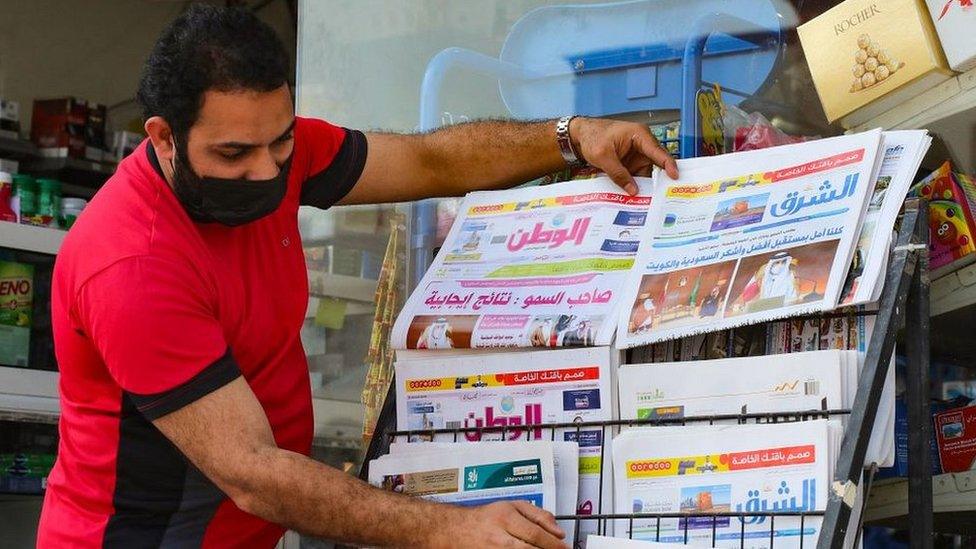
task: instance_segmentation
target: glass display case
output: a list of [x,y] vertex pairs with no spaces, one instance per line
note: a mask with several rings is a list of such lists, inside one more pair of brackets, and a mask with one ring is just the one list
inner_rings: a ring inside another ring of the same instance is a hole
[[[857,127],[827,121],[796,29],[838,3],[826,0],[633,0],[614,2],[515,0],[449,1],[363,0],[355,2],[300,2],[296,100],[298,115],[316,117],[365,131],[418,132],[484,118],[550,119],[569,114],[618,118],[647,124],[666,148],[679,158],[745,150],[880,126],[886,129],[927,128],[936,139],[923,166],[932,170],[948,158],[960,172],[976,172],[976,72],[961,73]],[[302,208],[301,224],[312,285],[308,319],[303,333],[316,404],[316,457],[353,472],[359,469],[370,416],[362,399],[384,394],[371,372],[388,372],[390,353],[383,345],[383,309],[389,318],[422,275],[452,221],[457,202],[449,199],[408,204],[332,208],[326,211]],[[933,284],[933,304],[944,291],[953,311],[976,302],[966,275]]]

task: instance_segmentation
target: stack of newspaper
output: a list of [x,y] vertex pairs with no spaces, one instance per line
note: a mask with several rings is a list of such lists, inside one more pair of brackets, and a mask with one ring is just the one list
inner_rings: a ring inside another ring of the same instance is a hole
[[[773,412],[780,413],[816,410],[839,410],[851,408],[856,394],[860,369],[857,351],[824,350],[779,355],[773,360],[766,356],[667,363],[624,365],[618,371],[620,419],[649,419]],[[889,368],[888,378],[877,413],[877,419],[865,459],[866,463],[887,466],[894,461],[894,368]],[[836,419],[846,420],[846,415],[838,415]]]
[[[524,425],[555,424],[607,421],[614,418],[615,402],[610,350],[606,348],[580,348],[576,349],[514,353],[452,354],[401,354],[396,362],[397,428],[402,431],[416,431],[409,438],[411,442],[426,440],[449,442],[552,440],[578,444],[578,468],[569,469],[574,473],[578,472],[578,493],[573,491],[574,502],[566,514],[591,514],[605,512],[611,507],[609,461],[603,460],[613,432],[610,427],[523,428]],[[596,521],[583,521],[580,529],[584,534],[596,530]],[[429,433],[439,429],[454,430],[449,432]]]
[[369,484],[392,491],[445,503],[472,506],[507,500],[526,500],[553,513],[557,512],[559,504],[556,489],[556,455],[560,456],[561,471],[567,461],[572,463],[573,447],[544,441],[502,445],[491,443],[459,446],[450,450],[424,445],[401,444],[391,447],[391,453],[369,462]]
[[686,544],[674,543],[664,543],[606,536],[595,535],[591,534],[586,539],[587,549],[671,549],[686,548]]
[[652,204],[644,234],[651,244],[642,246],[630,275],[618,325],[618,345],[625,348],[781,318],[831,310],[838,306],[870,302],[880,295],[891,233],[905,194],[931,141],[925,131],[874,131],[755,151],[678,161],[681,177],[675,182],[656,170]]
[[822,519],[818,516],[778,516],[774,519],[761,514],[738,517],[707,515],[711,513],[808,513],[825,509],[828,484],[839,449],[842,429],[839,423],[828,419],[781,424],[668,427],[644,427],[624,431],[613,440],[613,462],[615,489],[615,513],[686,514],[694,516],[678,518],[619,520],[614,526],[615,534],[622,537],[720,547],[740,547],[744,539],[746,547],[769,548],[769,539],[776,538],[776,547],[816,546]]

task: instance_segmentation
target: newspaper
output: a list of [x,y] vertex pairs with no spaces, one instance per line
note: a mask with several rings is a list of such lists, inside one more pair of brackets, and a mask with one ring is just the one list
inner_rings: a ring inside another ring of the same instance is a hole
[[[786,511],[793,512],[825,510],[828,482],[839,445],[840,425],[828,419],[802,422],[754,425],[637,428],[622,432],[613,440],[613,465],[615,481],[615,511],[619,513],[692,513]],[[662,518],[659,527],[656,519],[640,519],[633,521],[616,521],[615,536],[675,543],[687,543],[691,545],[709,544],[718,547],[740,547],[744,537],[746,546],[756,549],[767,549],[773,536],[776,548],[815,547],[820,532],[821,518],[812,516],[801,518],[779,516],[773,522],[768,517],[756,516],[743,518],[727,517]]]
[[605,536],[595,535],[592,534],[587,537],[587,549],[687,549],[687,545],[680,543],[663,543]]
[[857,372],[856,351],[827,350],[783,355],[772,365],[768,357],[747,357],[687,362],[632,365],[622,366],[618,373],[621,419],[647,419],[762,412],[782,412],[844,408],[852,400],[849,371]]
[[392,346],[397,349],[427,349],[513,347],[553,347],[609,345],[616,328],[617,309],[626,279],[640,248],[650,202],[650,180],[643,179],[639,196],[628,196],[606,176],[589,180],[495,192],[473,192],[466,197],[440,252],[396,320],[392,334]]
[[[574,512],[585,515],[604,512],[610,508],[612,484],[608,473],[609,461],[603,458],[609,448],[604,439],[612,434],[610,428],[590,427],[554,429],[534,428],[525,430],[524,425],[601,421],[613,419],[614,402],[610,350],[606,348],[579,348],[558,350],[446,355],[442,353],[415,354],[396,362],[397,430],[457,429],[468,427],[505,427],[505,437],[510,440],[557,440],[579,443],[579,498]],[[502,430],[482,433],[445,433],[434,436],[435,441],[458,442],[502,439]],[[597,521],[583,521],[580,533],[595,531]],[[414,440],[430,439],[421,433],[410,437]]]
[[653,199],[645,235],[651,238],[650,246],[643,246],[630,277],[619,315],[618,345],[624,348],[768,320],[833,309],[838,303],[868,202],[881,140],[881,130],[759,150],[679,161],[680,179],[672,182],[656,169]]
[[552,513],[556,512],[555,477],[552,446],[533,444],[506,444],[504,449],[499,445],[465,445],[451,452],[387,455],[371,461],[369,469],[369,483],[383,489],[445,503],[473,506],[508,500],[525,500]]
[[896,220],[913,180],[932,141],[926,130],[883,131],[881,150],[883,157],[875,178],[875,184],[857,244],[854,256],[844,289],[840,305],[860,304],[879,300],[885,279],[889,242]]
[[[579,475],[578,468],[579,448],[575,442],[553,441],[544,440],[542,441],[523,441],[516,443],[522,445],[541,445],[550,449],[553,455],[557,515],[572,515],[576,514]],[[457,445],[465,443],[440,442],[393,442],[390,446],[390,455],[413,455],[449,453],[457,449]],[[574,546],[574,520],[565,520],[558,523],[567,535],[565,540],[570,546]],[[474,444],[498,445],[501,441],[479,442]]]
[[[806,352],[819,349],[849,349],[857,351],[857,369],[848,373],[851,377],[847,383],[851,388],[849,392],[856,393],[875,321],[874,316],[859,316],[790,320],[770,324],[767,339],[767,352],[771,355],[786,353]],[[865,458],[865,465],[875,463],[880,467],[891,467],[895,462],[895,406],[896,386],[895,353],[893,351],[876,413],[875,421]],[[853,397],[845,406],[853,407]],[[860,310],[868,310],[862,306]]]

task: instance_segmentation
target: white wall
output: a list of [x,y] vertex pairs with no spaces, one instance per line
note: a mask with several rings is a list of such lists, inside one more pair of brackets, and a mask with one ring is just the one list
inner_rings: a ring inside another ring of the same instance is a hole
[[[142,65],[158,35],[184,8],[187,2],[151,0],[106,0],[88,1],[66,0],[0,0],[0,97],[20,101],[22,134],[28,136],[33,98],[73,96],[108,105],[110,129],[124,128],[132,123],[141,128],[141,112],[134,100]],[[258,15],[276,29],[290,51],[294,56],[296,37],[285,1],[278,0],[259,11]]]

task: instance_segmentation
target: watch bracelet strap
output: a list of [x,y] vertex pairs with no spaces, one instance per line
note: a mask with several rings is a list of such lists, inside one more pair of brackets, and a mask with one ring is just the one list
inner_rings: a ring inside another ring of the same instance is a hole
[[587,164],[577,153],[574,148],[570,137],[569,130],[570,123],[575,116],[564,116],[557,120],[556,127],[556,136],[561,155],[569,167],[581,167]]

